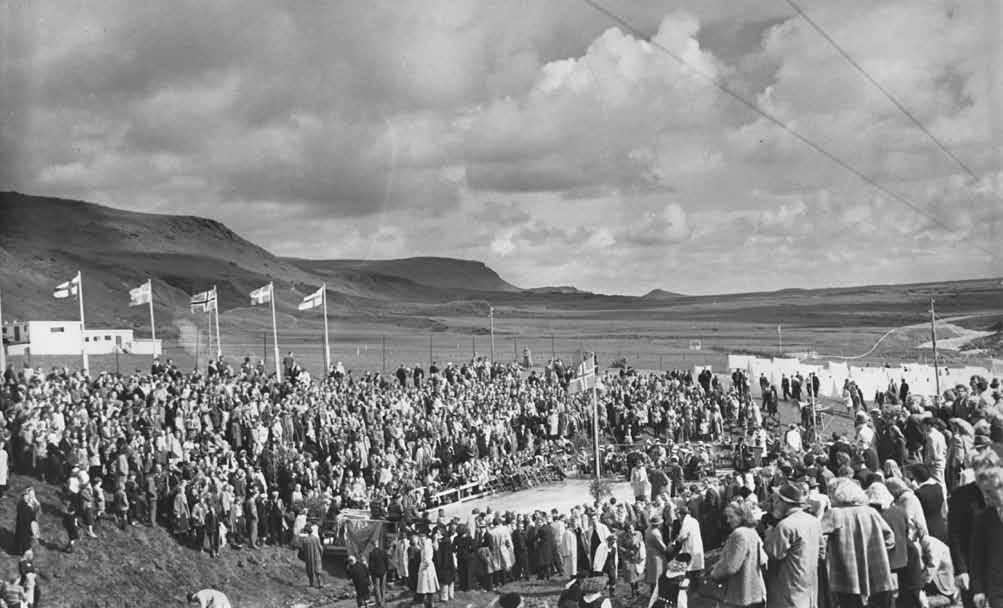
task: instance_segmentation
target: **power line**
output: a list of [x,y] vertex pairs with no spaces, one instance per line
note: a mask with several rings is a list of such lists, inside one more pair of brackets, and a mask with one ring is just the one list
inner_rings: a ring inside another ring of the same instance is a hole
[[[581,0],[630,32],[637,38],[647,40],[649,44],[667,54],[684,67],[688,68],[695,74],[795,138],[867,184],[911,209],[931,222],[949,233],[953,232],[951,228],[905,196],[887,188],[855,167],[795,130],[782,120],[745,97],[717,78],[696,67],[679,55],[654,39],[649,39],[640,29],[594,0]],[[996,259],[997,255],[992,250],[970,241],[964,241],[974,247]]]
[[901,112],[908,118],[928,137],[932,140],[941,151],[951,159],[971,177],[977,181],[980,177],[949,149],[932,133],[923,125],[921,121],[881,84],[874,78],[815,21],[805,13],[799,5],[792,0],[785,0],[798,14],[802,18],[826,40],[841,56],[873,85]]

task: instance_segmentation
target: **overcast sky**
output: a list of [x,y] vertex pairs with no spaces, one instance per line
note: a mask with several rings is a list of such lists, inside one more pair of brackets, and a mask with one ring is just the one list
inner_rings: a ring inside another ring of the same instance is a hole
[[[598,0],[644,30],[638,38],[580,0],[396,0],[275,2],[198,0],[89,2],[11,0],[0,11],[0,189],[84,199],[127,209],[212,216],[280,256],[375,258],[438,255],[482,260],[519,287],[572,284],[589,290],[638,294],[653,288],[699,293],[997,276],[1001,265],[978,247],[1003,254],[996,226],[1000,215],[1001,64],[999,0],[801,0],[802,7],[979,177],[972,180],[781,0]],[[936,218],[935,222],[873,189],[683,67],[651,42],[670,48],[697,70],[714,76]]]

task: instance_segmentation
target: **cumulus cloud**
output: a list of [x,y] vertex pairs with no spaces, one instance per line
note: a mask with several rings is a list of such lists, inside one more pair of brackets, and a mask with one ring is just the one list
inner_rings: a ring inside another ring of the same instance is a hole
[[[281,254],[354,257],[432,254],[484,259],[517,285],[576,283],[586,289],[640,293],[655,286],[700,292],[783,286],[797,280],[882,281],[989,274],[988,258],[972,244],[996,248],[1000,191],[1001,50],[987,45],[999,27],[978,3],[855,0],[805,3],[805,9],[980,176],[971,180],[784,3],[676,0],[657,4],[610,0],[606,5],[640,27],[642,36],[629,33],[577,0],[531,3],[385,0],[280,6],[273,3],[181,0],[165,5],[109,0],[80,6],[45,1],[18,4],[5,13],[4,70],[0,98],[0,188],[89,199],[123,207],[214,216]],[[694,74],[694,70],[722,81],[921,209],[919,213],[862,182]],[[685,58],[682,66],[656,45]]]

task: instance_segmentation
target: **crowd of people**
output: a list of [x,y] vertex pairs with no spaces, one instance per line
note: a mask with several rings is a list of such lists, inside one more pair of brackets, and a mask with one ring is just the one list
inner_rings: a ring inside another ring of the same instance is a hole
[[[646,442],[625,460],[634,501],[604,497],[564,512],[542,508],[523,513],[476,512],[467,520],[428,514],[393,540],[379,580],[398,579],[412,590],[417,601],[449,600],[456,589],[498,590],[509,605],[519,606],[518,593],[505,593],[507,584],[532,577],[568,583],[554,605],[563,608],[606,605],[625,586],[629,605],[684,606],[688,595],[697,592],[723,605],[820,608],[971,606],[1003,606],[1003,510],[1003,469],[1000,465],[1003,413],[999,384],[974,376],[969,386],[953,387],[936,401],[901,392],[901,383],[891,383],[870,408],[859,392],[850,410],[853,432],[832,435],[828,441],[792,441],[776,435],[762,457],[749,457],[749,443],[738,442],[733,469],[719,474],[698,468],[686,472],[680,453],[701,451],[692,444]],[[746,399],[749,423],[742,423],[737,412],[725,419],[724,432],[759,431],[755,404]],[[730,391],[741,401],[748,391],[739,372]],[[364,574],[367,560],[364,555],[353,567]],[[357,587],[364,596],[370,587]]]
[[[612,445],[602,467],[630,479],[637,500],[627,503],[605,498],[567,512],[485,513],[464,522],[429,519],[441,490],[499,478],[517,479],[525,463],[541,463],[560,472],[577,465],[589,475],[592,425],[592,395],[568,393],[573,368],[552,360],[541,374],[480,359],[461,365],[400,367],[392,376],[371,372],[357,377],[338,364],[324,378],[312,379],[289,354],[282,383],[248,358],[236,369],[220,358],[204,372],[183,373],[169,361],[156,360],[148,373],[88,375],[63,369],[5,371],[0,396],[5,431],[0,476],[9,469],[64,485],[67,551],[84,536],[98,539],[102,520],[118,526],[163,525],[184,544],[215,557],[228,546],[293,545],[303,552],[312,584],[319,584],[322,523],[353,507],[396,523],[397,536],[385,554],[382,578],[367,555],[350,564],[357,587],[369,576],[366,594],[398,576],[423,601],[450,598],[455,587],[494,589],[521,578],[603,574],[612,595],[618,579],[658,600],[659,582],[685,558],[686,567],[672,584],[714,590],[714,581],[725,581],[720,601],[738,606],[759,604],[843,606],[890,601],[924,604],[934,595],[1003,600],[991,571],[996,546],[950,533],[958,493],[967,496],[966,524],[995,517],[991,485],[1000,479],[989,449],[1001,436],[998,386],[974,377],[969,387],[955,387],[934,403],[890,386],[869,413],[863,395],[847,386],[856,425],[853,435],[819,442],[813,418],[780,430],[775,423],[780,399],[806,404],[819,393],[811,378],[785,378],[780,389],[760,378],[761,401],[752,400],[748,375],[736,370],[728,386],[708,370],[642,374],[629,370],[604,374],[598,409],[600,433]],[[14,550],[25,557],[16,585],[33,584],[30,552],[37,538],[38,502],[30,488],[18,499]],[[734,442],[730,472],[718,476],[715,446]],[[573,582],[565,592],[583,606],[599,597]],[[938,568],[958,573],[957,586],[936,587],[937,577]],[[705,573],[704,554],[720,545],[722,557]]]

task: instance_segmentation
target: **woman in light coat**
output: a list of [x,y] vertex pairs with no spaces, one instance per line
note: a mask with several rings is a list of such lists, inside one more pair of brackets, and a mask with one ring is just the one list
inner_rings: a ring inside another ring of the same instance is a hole
[[425,606],[432,606],[434,595],[439,592],[440,587],[434,561],[435,553],[432,540],[427,536],[423,535],[419,540],[420,552],[419,569],[418,569],[416,593],[421,597]]
[[750,507],[744,502],[736,501],[729,504],[724,511],[726,522],[732,530],[722,549],[719,560],[713,567],[710,576],[713,580],[725,582],[725,589],[722,601],[726,607],[744,607],[763,603],[766,598],[766,587],[763,572],[767,564],[767,558],[763,544],[755,528],[756,523]]

